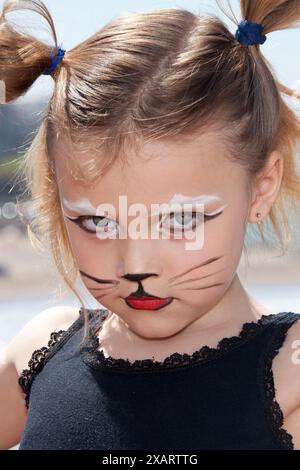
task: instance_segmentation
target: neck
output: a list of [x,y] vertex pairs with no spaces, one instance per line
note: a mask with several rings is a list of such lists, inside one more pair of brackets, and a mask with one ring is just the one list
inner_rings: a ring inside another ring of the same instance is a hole
[[241,325],[246,322],[257,321],[262,315],[271,313],[269,310],[259,303],[247,293],[240,281],[239,277],[236,273],[229,287],[222,298],[218,302],[215,306],[190,325],[188,326],[186,330],[203,329],[209,329],[227,325],[229,326],[233,324]]

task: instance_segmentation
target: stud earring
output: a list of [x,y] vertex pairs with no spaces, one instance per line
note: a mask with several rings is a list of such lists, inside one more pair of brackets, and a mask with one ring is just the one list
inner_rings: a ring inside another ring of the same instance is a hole
[[[261,213],[259,212],[257,212],[256,215],[257,218],[260,218],[261,217]],[[256,223],[261,224],[261,220],[260,220]]]

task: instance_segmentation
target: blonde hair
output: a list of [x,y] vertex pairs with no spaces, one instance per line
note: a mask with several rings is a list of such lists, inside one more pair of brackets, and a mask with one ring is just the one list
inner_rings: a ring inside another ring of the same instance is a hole
[[[72,254],[60,206],[53,156],[56,138],[61,134],[67,135],[72,143],[85,142],[85,149],[91,143],[91,157],[84,162],[85,169],[74,160],[74,164],[83,182],[89,183],[125,153],[125,144],[137,145],[138,138],[182,138],[212,125],[221,130],[228,149],[227,157],[244,166],[252,183],[259,172],[263,169],[270,151],[278,149],[284,156],[284,170],[279,194],[268,216],[281,245],[290,229],[285,204],[286,200],[296,205],[300,203],[299,174],[297,174],[296,159],[300,135],[300,120],[282,96],[300,96],[280,82],[258,46],[242,46],[221,20],[213,15],[196,15],[184,9],[168,8],[159,10],[128,14],[114,19],[93,35],[67,52],[52,74],[55,85],[42,125],[26,154],[20,171],[35,208],[35,215],[28,227],[32,241],[37,234],[48,242],[58,269],[66,283],[84,305],[74,286],[78,268]],[[3,12],[0,18],[0,79],[6,81],[6,101],[12,101],[27,91],[34,82],[51,64],[51,46],[28,34],[22,34],[10,25],[6,15],[16,10],[32,10],[48,22],[57,51],[58,47],[54,24],[48,9],[41,0],[9,0],[4,3]],[[240,0],[241,16],[251,21],[263,24],[263,34],[297,26],[300,19],[300,0]],[[95,148],[108,149],[106,161],[99,161]],[[237,25],[236,18],[223,10],[230,19]],[[264,224],[258,227],[264,240]]]

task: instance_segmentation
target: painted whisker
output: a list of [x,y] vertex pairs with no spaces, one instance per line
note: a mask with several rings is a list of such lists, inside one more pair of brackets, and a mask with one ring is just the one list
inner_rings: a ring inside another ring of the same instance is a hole
[[168,282],[171,282],[177,279],[194,270],[212,263],[222,258],[224,255],[223,256],[215,257],[211,258],[204,262],[192,268],[191,268],[184,272],[171,278],[170,278]]
[[218,286],[224,285],[224,283],[218,283],[208,286],[196,288],[186,288],[186,290],[196,290],[205,289]]
[[188,279],[175,284],[172,285],[175,286],[183,284],[183,283],[195,281],[203,279],[209,277],[222,271],[226,269],[224,268],[220,269],[220,270],[210,274],[204,276],[199,278]]

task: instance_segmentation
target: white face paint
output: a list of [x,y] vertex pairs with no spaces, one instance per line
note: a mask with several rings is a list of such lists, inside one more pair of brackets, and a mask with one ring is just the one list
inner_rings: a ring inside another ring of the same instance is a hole
[[95,215],[96,213],[96,209],[92,204],[88,198],[83,198],[76,201],[71,201],[65,198],[63,198],[63,205],[65,208],[74,212]]
[[[184,204],[192,204],[194,205],[199,204],[203,204],[203,206],[212,202],[216,201],[221,203],[222,202],[222,198],[220,196],[212,194],[205,194],[197,196],[193,196],[193,197],[181,194],[175,194],[167,204],[170,205],[174,204],[178,204],[184,207]],[[223,205],[223,206],[212,212],[206,213],[208,215],[214,215],[224,209],[228,205]]]
[[[193,205],[200,204],[204,205],[215,201],[222,202],[222,198],[220,196],[212,194],[205,194],[197,196],[189,196],[181,194],[175,194],[167,204],[169,205],[176,204],[183,206],[188,203]],[[89,199],[85,197],[77,200],[78,201],[71,201],[66,198],[63,198],[63,206],[67,209],[79,213],[83,213],[87,215],[95,215],[97,212],[97,208],[93,206],[93,205]],[[207,215],[214,215],[224,209],[228,205],[224,205],[213,212],[207,213]],[[152,215],[158,214],[155,211]],[[164,211],[161,212],[164,213]]]
[[205,195],[195,196],[193,197],[180,194],[175,194],[172,198],[169,203],[171,204],[174,203],[184,204],[185,203],[199,203],[205,204],[209,203],[213,201],[217,201],[221,202],[222,200],[220,196],[216,195],[204,194]]

